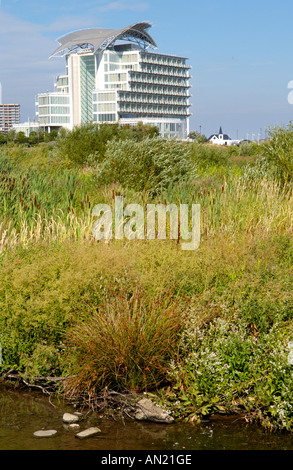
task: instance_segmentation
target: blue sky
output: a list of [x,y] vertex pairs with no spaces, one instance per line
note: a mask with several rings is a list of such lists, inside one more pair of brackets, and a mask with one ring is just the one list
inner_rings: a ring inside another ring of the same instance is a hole
[[187,57],[192,68],[192,116],[190,122],[191,129],[200,130],[208,136],[218,130],[220,126],[235,139],[264,135],[266,128],[277,125],[287,125],[293,117],[293,105],[288,103],[288,83],[293,80],[292,22],[293,18],[293,2],[288,0],[273,1],[269,0],[220,0],[200,1],[194,0],[98,0],[93,1],[59,0],[42,1],[32,0],[0,0],[0,81],[2,85],[2,101],[21,103],[21,121],[35,118],[35,97],[38,92],[53,91],[54,76],[64,72],[64,59],[49,59],[50,54],[58,47],[57,39],[74,30],[93,27],[116,29],[141,21],[149,21],[152,25],[150,32],[158,46],[158,51]]

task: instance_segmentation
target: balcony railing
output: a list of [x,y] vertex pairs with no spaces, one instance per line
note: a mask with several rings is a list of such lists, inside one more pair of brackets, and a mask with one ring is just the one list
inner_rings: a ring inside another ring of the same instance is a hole
[[138,71],[130,70],[127,72],[130,74],[130,78],[133,74],[142,74],[156,76],[168,77],[169,78],[171,77],[178,78],[186,80],[193,78],[192,75],[180,75],[164,73],[158,73],[154,71],[150,71],[142,70]]
[[[141,55],[141,59],[140,62],[143,63],[147,63],[151,64],[164,66],[171,67],[175,67],[185,69],[190,69],[192,68],[190,65],[181,63],[173,63],[166,61],[159,60],[159,57],[160,56],[157,57],[153,56],[152,59],[151,59],[144,55]],[[158,59],[158,60],[154,60],[157,59]]]
[[184,116],[186,117],[191,115],[188,109],[183,110],[181,109],[174,109],[170,110],[162,108],[160,109],[142,109],[138,107],[131,107],[133,108],[126,107],[122,105],[120,105],[119,104],[117,112],[119,113],[123,113],[132,114],[143,116],[141,115],[164,116]]
[[[133,96],[130,98],[124,97],[120,95],[118,97],[118,103],[129,103],[140,104],[144,104],[149,105],[147,104],[162,106],[187,106],[187,107],[191,106],[189,103],[177,101],[176,100],[168,101],[166,99],[162,99],[162,101],[160,101],[152,99],[144,99]],[[148,95],[149,97],[152,95]]]
[[[164,91],[160,90],[155,90],[154,87],[162,86],[164,85],[160,85],[154,84],[152,86],[148,86],[147,90],[140,87],[135,86],[136,89],[133,89],[127,90],[127,93],[135,93],[148,94],[157,95],[170,96],[174,96],[183,97],[188,99],[189,98],[193,96],[189,93],[184,92],[184,91],[181,86],[180,88],[179,86],[178,91],[175,86],[169,86],[173,89]],[[134,83],[132,82],[129,84],[131,85]]]
[[[181,84],[180,83],[169,80],[161,81],[163,80],[152,80],[147,77],[141,78],[132,76],[130,80],[130,82],[154,85],[171,86],[183,88],[191,88],[191,86],[189,83]],[[143,71],[139,73],[143,74]]]
[[[159,75],[162,75],[173,76],[181,78],[187,78],[191,77],[188,74],[184,73],[179,68],[177,71],[177,67],[169,67],[169,71],[164,70],[160,70],[160,66],[155,66],[157,65],[152,63],[153,67],[148,68],[145,66],[149,64],[142,64],[141,70],[138,71]],[[164,68],[168,68],[166,65]]]

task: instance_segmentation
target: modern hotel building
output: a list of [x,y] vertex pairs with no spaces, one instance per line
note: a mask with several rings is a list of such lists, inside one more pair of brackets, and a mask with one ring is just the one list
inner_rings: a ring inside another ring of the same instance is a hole
[[157,126],[162,136],[169,137],[186,138],[189,132],[190,101],[189,66],[186,58],[156,53],[150,50],[158,47],[147,31],[151,25],[147,23],[138,23],[120,30],[100,29],[87,29],[74,32],[63,37],[58,41],[60,45],[51,57],[65,57],[66,65],[65,73],[57,77],[54,92],[40,93],[37,99],[37,112],[40,127],[48,131],[62,127],[70,129],[77,125],[93,121],[97,123],[108,122],[119,122],[123,124],[135,124],[139,121]]

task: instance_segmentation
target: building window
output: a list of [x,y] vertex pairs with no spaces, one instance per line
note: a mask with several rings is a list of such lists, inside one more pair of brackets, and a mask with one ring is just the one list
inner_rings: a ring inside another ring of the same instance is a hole
[[97,115],[97,120],[100,122],[112,122],[116,120],[116,115],[114,114],[101,114]]
[[108,93],[98,92],[100,93],[96,93],[95,96],[94,101],[100,101],[98,102],[109,101],[115,101],[116,99],[116,94],[113,92]]
[[116,104],[114,103],[99,103],[98,106],[98,112],[107,112],[116,111]]
[[48,105],[49,103],[49,97],[39,97],[39,105]]

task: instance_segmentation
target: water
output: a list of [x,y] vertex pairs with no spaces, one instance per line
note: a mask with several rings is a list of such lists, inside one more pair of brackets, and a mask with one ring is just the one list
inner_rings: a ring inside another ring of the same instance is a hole
[[[80,430],[93,426],[98,426],[102,432],[96,436],[85,440],[80,440],[75,437],[76,431],[69,430],[63,422],[62,417],[64,412],[73,412],[72,407],[54,400],[52,404],[47,396],[29,390],[21,391],[0,388],[0,450],[110,450],[114,451],[141,450],[155,451],[232,450],[293,450],[293,436],[282,433],[272,434],[255,425],[248,424],[241,418],[234,417],[226,418],[216,418],[200,425],[184,424],[171,424],[167,425],[152,423],[145,423],[128,420],[124,422],[104,418],[95,413],[90,414],[80,423]],[[32,433],[42,429],[55,429],[58,434],[49,438],[36,438]]]

